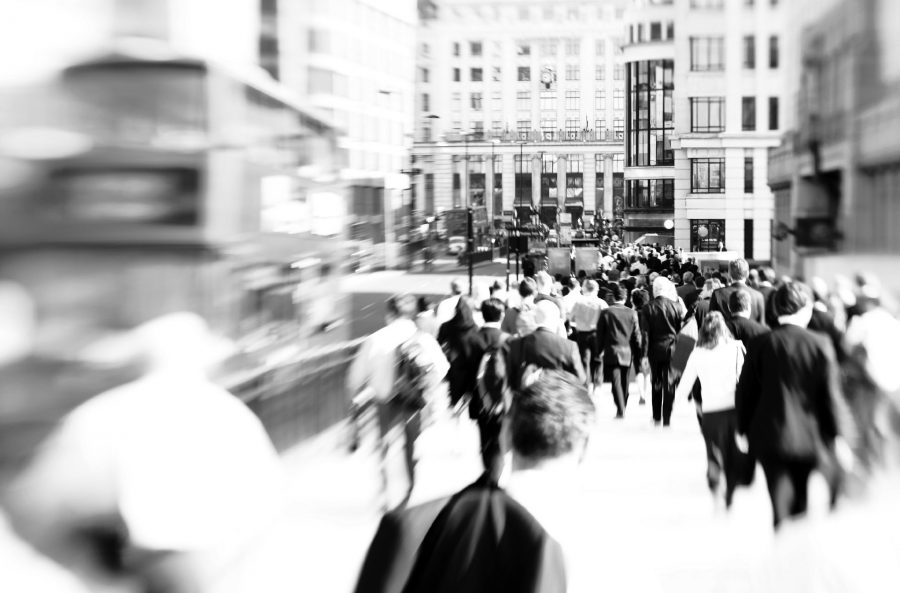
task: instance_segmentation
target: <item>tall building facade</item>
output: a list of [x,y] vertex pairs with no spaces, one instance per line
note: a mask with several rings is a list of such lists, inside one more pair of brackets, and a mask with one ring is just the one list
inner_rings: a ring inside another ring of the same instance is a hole
[[774,207],[772,192],[767,184],[767,150],[779,144],[784,97],[782,47],[784,41],[783,8],[777,0],[636,0],[626,13],[627,39],[624,49],[627,107],[625,157],[625,237],[628,241],[648,232],[672,236],[675,247],[694,252],[728,250],[751,260],[768,261],[771,257],[771,232]]
[[800,0],[790,4],[789,37],[793,46],[787,66],[790,103],[786,113],[785,143],[770,153],[769,181],[776,193],[776,248],[773,260],[780,271],[827,277],[838,271],[849,274],[866,269],[877,272],[885,283],[900,291],[900,268],[896,256],[900,251],[900,202],[896,194],[900,179],[900,42],[895,29],[900,16],[900,3],[889,0]]
[[624,203],[625,76],[621,48],[624,42],[623,15],[626,1],[588,2],[549,0],[433,0],[420,2],[420,25],[417,43],[416,97],[416,134],[413,152],[415,210],[430,216],[453,208],[476,207],[495,228],[516,219],[523,222],[543,222],[549,226],[592,223],[600,215],[613,219],[617,202]]
[[344,132],[342,143],[348,160],[342,174],[351,187],[350,205],[350,237],[372,241],[385,247],[386,266],[395,265],[397,258],[395,225],[409,189],[409,177],[400,172],[408,165],[413,132],[413,103],[417,14],[415,0],[280,0],[278,9],[284,18],[279,20],[284,28],[278,34],[281,50],[292,57],[293,63],[281,62],[281,79]]

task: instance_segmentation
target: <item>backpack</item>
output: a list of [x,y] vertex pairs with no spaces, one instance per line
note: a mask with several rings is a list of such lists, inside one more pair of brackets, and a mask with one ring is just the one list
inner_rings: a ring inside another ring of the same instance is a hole
[[505,354],[501,348],[508,338],[504,334],[498,346],[488,350],[483,354],[479,363],[476,375],[476,389],[481,399],[482,411],[490,417],[499,418],[505,415],[511,402],[511,391],[509,386]]
[[400,402],[408,407],[420,410],[427,405],[426,394],[431,390],[431,377],[434,373],[434,364],[429,360],[427,349],[421,340],[426,335],[417,330],[413,335],[398,346],[395,352],[395,379],[392,399]]
[[536,309],[533,304],[523,303],[521,306],[516,308],[518,311],[518,315],[516,319],[516,326],[515,330],[518,335],[523,336],[532,333],[537,327],[536,317],[535,315]]

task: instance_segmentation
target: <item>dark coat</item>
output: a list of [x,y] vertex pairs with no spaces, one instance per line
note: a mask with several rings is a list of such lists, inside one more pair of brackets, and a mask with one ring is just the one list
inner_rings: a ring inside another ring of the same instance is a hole
[[478,341],[478,328],[473,319],[471,312],[461,299],[453,318],[441,325],[437,336],[437,340],[443,348],[450,365],[447,375],[448,387],[451,403],[455,405],[462,397],[472,392],[476,382],[475,372],[481,357],[476,358],[474,351]]
[[698,299],[695,304],[694,315],[697,322],[698,330],[702,325],[704,320],[709,311],[710,307],[710,301],[707,297],[707,299]]
[[641,333],[637,312],[622,305],[614,304],[601,312],[598,321],[597,328],[598,350],[602,353],[605,364],[615,364],[622,367],[630,366],[634,355],[641,353]]
[[843,406],[839,372],[833,349],[825,337],[791,324],[777,328],[750,343],[736,392],[737,431],[747,435],[752,454],[761,459],[783,459],[815,461],[823,445],[830,445],[839,433],[838,418]]
[[[476,334],[476,340],[472,350],[472,356],[474,363],[474,367],[472,371],[477,383],[477,373],[481,360],[485,353],[503,348],[510,335],[497,328],[487,327],[481,327]],[[471,392],[472,397],[469,403],[469,416],[474,419],[478,418],[483,409],[481,398],[478,389],[474,388]],[[506,355],[502,351],[500,355]]]
[[527,365],[532,364],[542,369],[561,370],[569,372],[575,375],[579,381],[585,381],[586,377],[577,344],[546,329],[541,327],[527,335],[509,340],[507,344],[507,369],[510,385],[513,389],[518,389],[520,385],[521,373]]
[[489,485],[483,478],[452,497],[408,509],[394,511],[384,516],[367,554],[355,593],[448,593],[462,591],[469,593],[565,593],[566,575],[562,548],[526,509],[499,488]]
[[734,338],[742,342],[747,348],[751,340],[770,331],[768,327],[749,319],[737,316],[726,322],[726,323]]
[[710,311],[721,311],[727,321],[732,317],[728,303],[731,294],[739,290],[744,290],[751,296],[751,314],[749,318],[761,324],[765,323],[765,316],[766,304],[762,294],[741,281],[735,281],[729,286],[716,289],[713,293],[710,300]]
[[674,302],[662,296],[658,296],[652,300],[639,311],[639,318],[642,335],[643,353],[652,362],[669,363],[676,336],[681,328],[682,319],[679,306]]
[[686,306],[689,311],[693,310],[696,303],[699,297],[700,291],[693,283],[688,283],[676,288],[676,291],[679,297],[681,297]]

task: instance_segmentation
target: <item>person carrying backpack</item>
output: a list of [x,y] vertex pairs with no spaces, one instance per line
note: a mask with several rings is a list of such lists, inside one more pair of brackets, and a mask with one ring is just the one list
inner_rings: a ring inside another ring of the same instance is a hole
[[509,391],[505,363],[505,345],[510,336],[501,330],[501,323],[505,310],[503,302],[496,298],[489,298],[482,303],[481,310],[485,323],[478,331],[472,354],[478,365],[475,373],[476,383],[469,404],[470,417],[476,421],[479,429],[481,455],[485,470],[494,481],[498,480],[503,468],[503,452],[501,448],[500,435],[503,420],[509,408]]
[[502,331],[511,335],[525,335],[535,330],[537,326],[535,320],[535,297],[537,294],[537,285],[533,278],[525,277],[520,281],[518,290],[520,297],[520,305],[511,308],[507,311],[500,328]]

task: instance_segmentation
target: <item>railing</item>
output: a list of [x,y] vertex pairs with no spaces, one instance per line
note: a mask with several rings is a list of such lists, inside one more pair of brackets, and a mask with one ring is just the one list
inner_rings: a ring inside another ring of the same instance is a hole
[[591,129],[580,129],[576,130],[568,129],[544,130],[533,129],[526,131],[491,131],[479,133],[471,133],[467,135],[457,132],[449,132],[444,135],[444,141],[452,143],[462,143],[467,141],[470,143],[498,141],[502,143],[537,142],[620,142],[624,141],[624,132],[615,130],[611,128],[597,130]]
[[231,387],[232,392],[246,403],[261,420],[277,449],[283,451],[304,440],[319,434],[347,417],[351,396],[346,392],[345,381],[348,368],[359,348],[361,339],[309,352],[289,363],[263,371],[237,385]]

